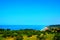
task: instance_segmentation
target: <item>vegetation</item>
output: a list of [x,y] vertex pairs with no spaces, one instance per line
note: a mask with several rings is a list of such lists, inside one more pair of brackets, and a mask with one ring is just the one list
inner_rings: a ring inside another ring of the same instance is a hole
[[[56,26],[54,27],[59,27],[58,29],[54,28],[56,29],[52,28],[48,30],[43,31],[30,29],[19,30],[15,30],[5,29],[0,29],[0,40],[60,40],[60,27],[59,26],[52,25],[54,26],[52,27]],[[50,27],[51,26],[47,27],[50,28]]]

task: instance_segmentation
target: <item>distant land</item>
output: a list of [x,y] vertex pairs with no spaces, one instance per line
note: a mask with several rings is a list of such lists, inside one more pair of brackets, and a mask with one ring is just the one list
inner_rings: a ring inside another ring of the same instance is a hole
[[25,29],[29,29],[40,30],[44,28],[46,26],[42,25],[0,25],[0,29],[7,29],[16,30]]

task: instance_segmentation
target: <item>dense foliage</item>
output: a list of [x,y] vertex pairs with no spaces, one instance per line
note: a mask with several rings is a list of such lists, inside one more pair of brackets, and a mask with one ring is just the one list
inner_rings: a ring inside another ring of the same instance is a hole
[[[47,30],[43,31],[30,29],[19,30],[15,30],[5,29],[0,29],[0,40],[5,40],[3,38],[11,37],[15,39],[13,40],[24,40],[23,36],[25,36],[26,34],[27,38],[33,37],[31,36],[36,35],[36,37],[37,39],[35,40],[60,40],[60,28],[56,29],[54,29],[52,28],[51,30]],[[29,40],[28,38],[27,40]]]

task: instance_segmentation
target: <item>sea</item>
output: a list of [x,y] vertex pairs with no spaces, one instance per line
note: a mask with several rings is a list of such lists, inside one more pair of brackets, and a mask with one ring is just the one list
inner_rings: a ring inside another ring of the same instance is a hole
[[46,25],[0,25],[0,29],[5,29],[16,30],[25,29],[29,29],[40,30],[46,27],[44,26]]

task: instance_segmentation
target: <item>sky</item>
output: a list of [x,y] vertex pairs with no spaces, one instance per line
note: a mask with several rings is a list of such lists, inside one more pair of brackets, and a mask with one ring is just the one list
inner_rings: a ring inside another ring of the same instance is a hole
[[60,24],[60,0],[0,0],[0,25],[47,25]]

